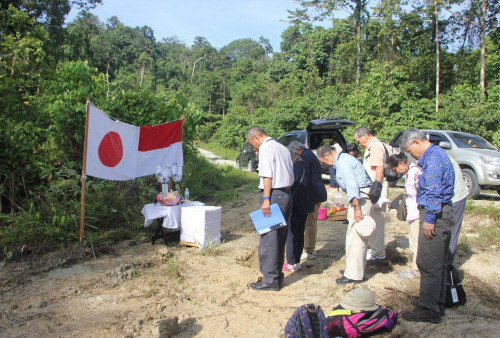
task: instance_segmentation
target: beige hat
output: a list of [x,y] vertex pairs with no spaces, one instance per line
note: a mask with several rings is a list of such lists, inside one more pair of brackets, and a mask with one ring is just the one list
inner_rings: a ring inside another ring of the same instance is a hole
[[367,311],[373,311],[378,309],[380,307],[376,303],[372,294],[370,291],[360,288],[356,288],[346,293],[343,300],[340,304],[344,309],[352,310]]
[[371,216],[363,216],[363,220],[360,221],[355,223],[354,224],[355,229],[359,236],[363,237],[367,237],[371,236],[374,231],[376,227],[376,224],[374,220]]

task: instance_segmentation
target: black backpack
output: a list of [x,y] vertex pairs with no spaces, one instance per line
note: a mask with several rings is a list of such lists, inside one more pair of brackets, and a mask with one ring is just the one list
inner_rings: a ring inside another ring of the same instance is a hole
[[449,308],[460,305],[464,305],[466,302],[466,294],[463,288],[457,269],[453,265],[449,265],[447,271],[446,297],[445,300],[445,307]]

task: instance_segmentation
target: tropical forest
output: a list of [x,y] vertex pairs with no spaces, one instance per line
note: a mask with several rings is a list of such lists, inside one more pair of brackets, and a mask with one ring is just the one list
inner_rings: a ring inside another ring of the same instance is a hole
[[[500,1],[496,0],[297,0],[284,19],[289,25],[281,34],[281,46],[272,46],[264,35],[257,40],[242,37],[221,48],[214,48],[201,31],[194,41],[180,41],[175,35],[159,40],[149,26],[131,27],[124,24],[115,15],[104,22],[88,11],[101,4],[102,0],[6,0],[0,6],[0,257],[5,261],[24,246],[44,243],[51,248],[77,242],[80,217],[82,167],[87,99],[115,119],[137,126],[165,123],[184,116],[183,139],[185,164],[183,184],[189,187],[193,198],[223,200],[235,198],[236,188],[250,182],[256,188],[256,177],[232,168],[213,168],[197,151],[198,142],[235,150],[245,145],[245,133],[250,126],[260,125],[274,138],[285,132],[305,128],[310,120],[335,117],[348,119],[360,126],[367,126],[381,139],[388,141],[398,132],[409,127],[463,131],[481,136],[496,146],[500,146]],[[88,177],[86,181],[85,242],[109,238],[125,239],[142,227],[141,206],[154,198],[160,186],[153,175],[130,181],[118,182]],[[66,19],[72,9],[80,12],[72,21]],[[351,143],[354,126],[344,132]],[[339,18],[338,10],[349,14]]]

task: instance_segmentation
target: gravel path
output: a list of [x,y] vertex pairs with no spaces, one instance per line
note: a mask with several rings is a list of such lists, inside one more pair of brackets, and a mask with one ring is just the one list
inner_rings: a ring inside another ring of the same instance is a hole
[[226,160],[221,158],[215,154],[206,150],[200,149],[202,148],[197,148],[201,155],[208,159],[210,162],[215,164],[222,165],[229,165],[235,167],[236,167],[236,162],[231,160]]

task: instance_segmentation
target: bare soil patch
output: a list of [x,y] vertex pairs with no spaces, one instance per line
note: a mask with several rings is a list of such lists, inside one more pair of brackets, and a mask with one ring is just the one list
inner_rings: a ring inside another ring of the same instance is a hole
[[[409,269],[410,263],[406,223],[396,220],[394,210],[388,213],[386,226],[387,260],[367,264],[366,281],[357,286],[336,286],[335,281],[345,264],[344,245],[346,225],[338,221],[318,221],[318,259],[304,262],[302,271],[286,274],[284,288],[278,292],[255,292],[248,287],[260,276],[257,257],[258,237],[247,214],[258,208],[259,196],[257,190],[242,200],[223,204],[222,222],[223,244],[216,249],[203,252],[196,248],[160,244],[152,245],[147,234],[104,250],[106,254],[93,256],[89,248],[78,247],[61,250],[24,261],[9,262],[6,267],[0,269],[0,337],[26,337],[30,336],[135,337],[165,336],[186,337],[282,337],[284,325],[297,306],[311,302],[322,304],[323,309],[330,309],[339,303],[347,291],[360,286],[373,292],[377,302],[399,311],[409,308],[411,297],[418,295],[419,279],[398,280],[397,276],[400,271]],[[465,306],[447,310],[443,324],[410,323],[400,319],[395,329],[389,336],[496,336],[500,327],[500,265],[498,247],[482,249],[473,246],[459,252],[455,263],[464,277],[463,284],[469,300]],[[478,218],[466,215],[462,232],[477,231]],[[394,188],[392,193],[402,192],[401,188]]]

